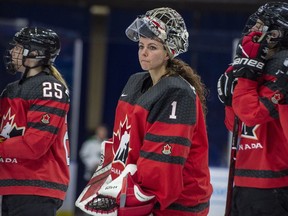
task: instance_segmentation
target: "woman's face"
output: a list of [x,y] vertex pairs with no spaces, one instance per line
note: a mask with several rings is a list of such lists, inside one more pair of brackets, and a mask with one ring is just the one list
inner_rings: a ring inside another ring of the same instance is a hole
[[167,61],[169,58],[167,51],[164,48],[163,43],[159,42],[159,41],[148,38],[140,37],[139,42],[139,46],[138,55],[140,64],[143,70],[149,71],[152,70],[158,70],[164,66],[166,66]]

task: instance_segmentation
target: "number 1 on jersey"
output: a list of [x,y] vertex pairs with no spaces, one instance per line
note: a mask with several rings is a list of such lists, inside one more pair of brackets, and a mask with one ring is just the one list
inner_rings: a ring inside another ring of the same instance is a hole
[[175,114],[176,112],[177,101],[173,101],[171,104],[172,108],[171,114],[170,114],[169,118],[172,119],[176,119],[177,118]]

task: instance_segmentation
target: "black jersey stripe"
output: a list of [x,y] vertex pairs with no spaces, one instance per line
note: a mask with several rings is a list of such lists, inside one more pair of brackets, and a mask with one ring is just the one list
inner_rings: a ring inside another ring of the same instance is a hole
[[145,141],[146,140],[159,143],[161,142],[177,144],[189,147],[191,146],[191,142],[187,138],[176,136],[162,136],[149,133],[147,133],[145,137]]
[[155,152],[148,152],[141,150],[140,153],[140,157],[142,157],[151,160],[167,163],[175,164],[179,164],[183,165],[185,163],[186,159],[182,157],[176,156],[167,155],[154,153]]
[[275,108],[275,104],[267,98],[266,97],[262,97],[258,99],[261,101],[259,102],[262,102],[268,110],[270,114],[270,116],[276,119],[279,118],[279,114],[277,110]]
[[41,123],[29,122],[27,123],[28,127],[34,128],[38,130],[45,131],[49,132],[53,134],[57,134],[59,129],[56,127],[49,125]]
[[46,113],[54,114],[59,116],[61,117],[65,117],[66,113],[66,111],[65,110],[53,107],[51,107],[40,105],[34,105],[30,107],[30,111],[38,111]]
[[4,180],[0,180],[0,188],[3,187],[16,186],[20,186],[25,187],[30,186],[44,188],[48,188],[61,191],[66,192],[68,188],[68,185],[61,184],[53,182],[41,180],[28,180],[10,179],[6,179]]
[[275,171],[267,170],[260,170],[242,169],[236,169],[235,171],[235,175],[238,176],[245,177],[262,178],[280,178],[288,176],[288,170]]
[[[195,206],[184,206],[180,204],[176,203],[174,203],[167,207],[167,209],[175,210],[179,211],[188,212],[194,212],[192,213],[200,212],[206,209],[210,206],[210,203],[208,202],[204,202],[206,203],[201,203]],[[154,206],[155,209],[160,209],[160,204],[158,203],[157,202]]]

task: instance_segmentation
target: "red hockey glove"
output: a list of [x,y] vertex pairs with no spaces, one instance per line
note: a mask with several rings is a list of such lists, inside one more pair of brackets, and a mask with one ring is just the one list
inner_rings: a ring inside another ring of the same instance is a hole
[[242,57],[246,58],[253,59],[265,60],[268,50],[268,44],[266,38],[268,37],[261,32],[257,32],[253,31],[255,32],[251,32],[248,34],[243,36],[239,41],[236,50],[236,56],[238,57]]
[[133,177],[129,172],[126,177],[121,191],[120,196],[118,196],[117,203],[119,203],[120,207],[118,211],[119,215],[120,216],[145,216],[149,215],[152,211],[153,207],[155,203],[155,196],[144,192],[138,184],[134,182]]
[[[149,203],[153,203],[155,196],[144,192],[138,184],[134,182],[133,178],[129,172],[126,177],[127,179],[126,191],[124,190],[123,189],[120,195],[122,195],[126,196],[126,200],[122,205],[128,207],[138,206],[142,206],[147,204]],[[124,188],[125,190],[125,185]],[[121,202],[120,205],[121,206]]]
[[232,64],[235,70],[234,73],[235,77],[242,77],[247,78],[252,80],[256,80],[258,76],[262,74],[265,64],[265,60],[268,50],[268,44],[266,39],[266,35],[264,35],[260,32],[251,32],[242,38],[241,38],[237,46],[236,52],[236,56]]
[[220,76],[217,83],[217,87],[218,97],[221,102],[226,106],[232,106],[232,99],[233,93],[235,86],[237,83],[237,78],[234,77],[233,71],[233,67],[231,66],[229,66],[225,73]]

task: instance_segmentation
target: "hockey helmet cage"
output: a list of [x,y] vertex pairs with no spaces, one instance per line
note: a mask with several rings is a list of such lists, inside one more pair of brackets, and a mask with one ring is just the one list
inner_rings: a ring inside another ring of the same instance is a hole
[[277,30],[281,31],[281,33],[280,37],[272,39],[276,42],[279,42],[279,46],[281,47],[288,48],[288,3],[282,2],[269,2],[264,5],[260,6],[256,12],[250,16],[247,22],[244,30],[243,33],[247,33],[257,21],[257,20],[261,20],[264,24],[264,26],[263,30],[268,33],[272,30]]
[[154,39],[156,38],[160,40],[164,45],[167,50],[170,57],[172,59],[182,53],[187,52],[189,43],[188,40],[189,35],[187,30],[186,25],[181,15],[176,11],[170,8],[166,7],[162,7],[147,11],[144,15],[139,15],[125,31],[127,37],[134,42],[138,42],[140,37],[145,37]]

